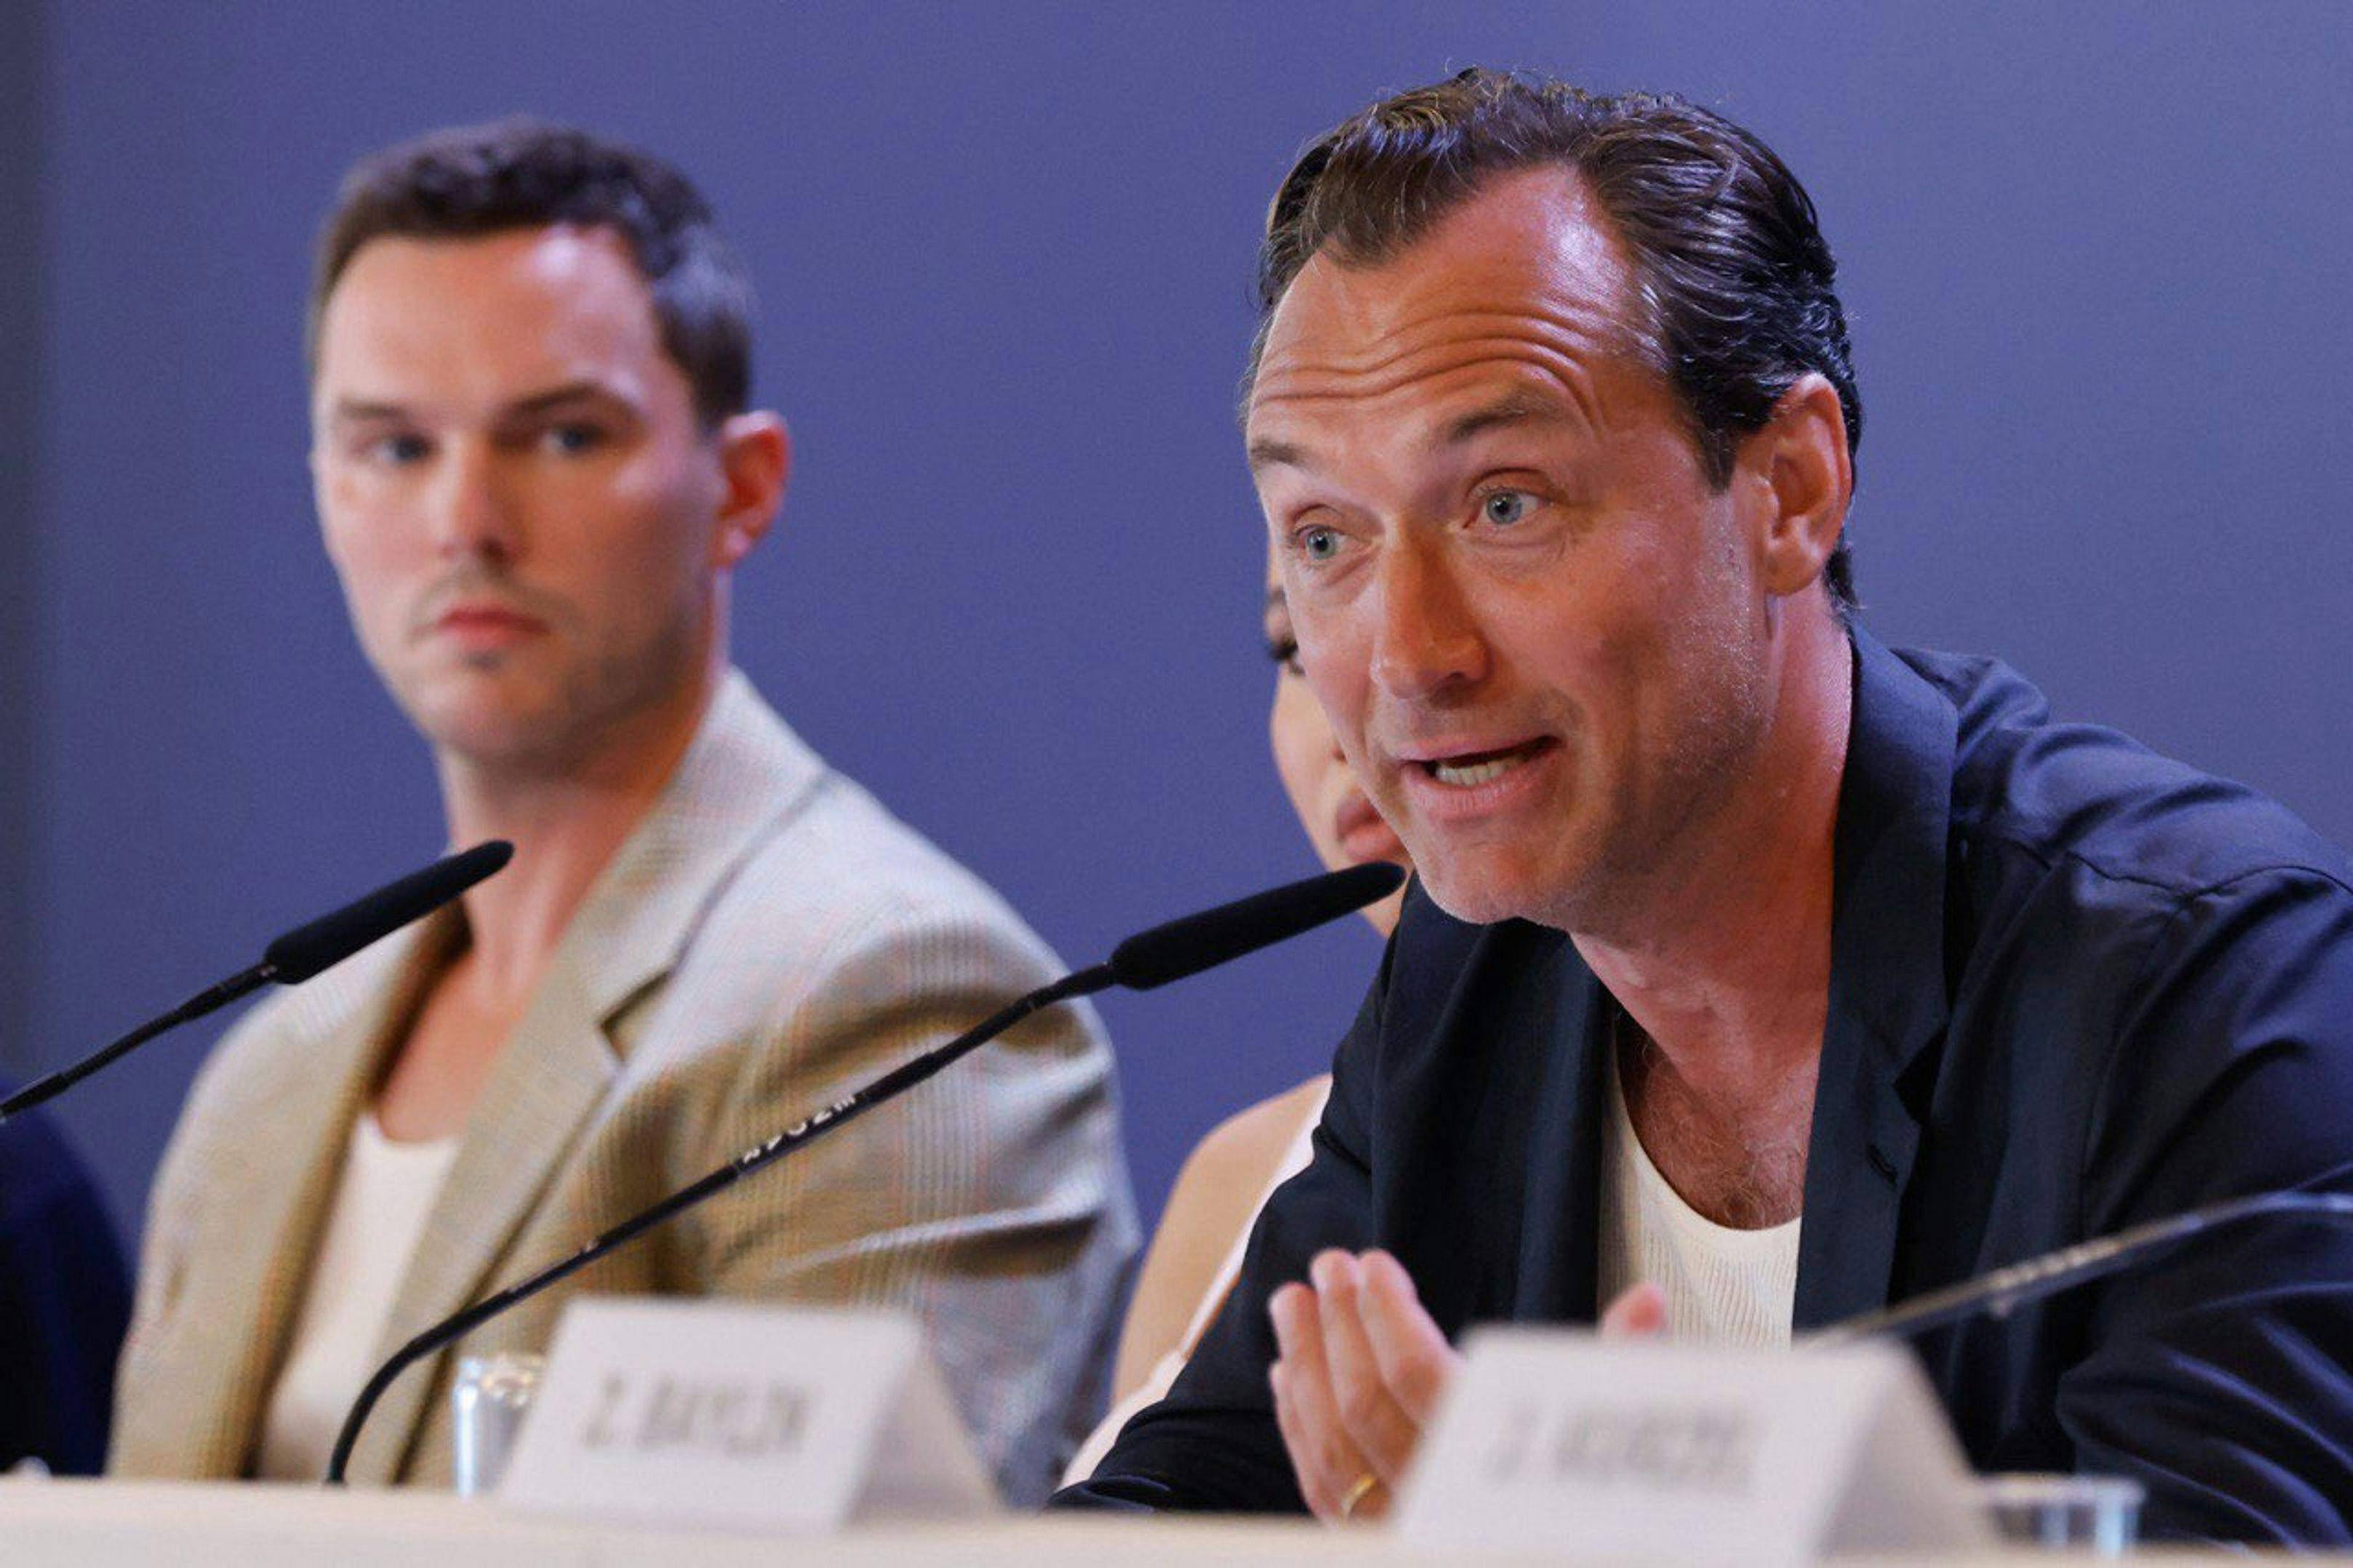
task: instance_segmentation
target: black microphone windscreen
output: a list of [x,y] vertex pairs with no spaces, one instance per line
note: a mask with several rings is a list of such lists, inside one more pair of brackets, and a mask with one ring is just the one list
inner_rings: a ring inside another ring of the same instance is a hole
[[501,868],[512,856],[512,846],[504,840],[490,840],[419,869],[317,920],[277,937],[264,952],[271,980],[289,984],[301,983],[444,904]]
[[1143,991],[1178,980],[1297,934],[1362,908],[1394,891],[1407,875],[1398,866],[1376,861],[1279,887],[1175,921],[1127,938],[1113,952],[1107,965],[1118,984]]

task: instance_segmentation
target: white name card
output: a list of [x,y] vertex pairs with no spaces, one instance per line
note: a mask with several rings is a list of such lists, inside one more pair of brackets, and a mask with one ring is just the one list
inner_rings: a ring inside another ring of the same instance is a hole
[[1976,1549],[1992,1544],[1965,1460],[1913,1358],[1894,1346],[1741,1352],[1655,1342],[1608,1341],[1577,1331],[1491,1328],[1466,1341],[1466,1360],[1399,1499],[1397,1526],[1409,1545],[1434,1552],[1529,1552],[1577,1559],[1796,1564],[1835,1554]]
[[994,1489],[974,1456],[913,1319],[901,1314],[673,1300],[586,1299],[569,1305],[551,1346],[547,1369],[499,1490],[500,1502],[525,1510],[655,1522],[823,1532],[867,1519],[969,1518],[995,1509]]

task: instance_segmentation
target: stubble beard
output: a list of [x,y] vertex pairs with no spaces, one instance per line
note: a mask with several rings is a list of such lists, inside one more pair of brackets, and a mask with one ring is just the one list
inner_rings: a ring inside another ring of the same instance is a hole
[[1697,883],[1741,851],[1725,835],[1746,830],[1736,825],[1745,787],[1767,743],[1777,705],[1772,622],[1744,567],[1741,536],[1727,516],[1711,525],[1703,520],[1696,568],[1673,598],[1681,611],[1663,626],[1675,700],[1657,765],[1631,775],[1629,797],[1619,802],[1603,841],[1594,847],[1590,871],[1570,887],[1545,923],[1614,945],[1631,946],[1670,936],[1682,912],[1705,904],[1712,892]]
[[1655,765],[1630,778],[1613,809],[1590,829],[1595,836],[1541,907],[1525,917],[1549,927],[1617,945],[1636,945],[1652,938],[1707,891],[1693,884],[1721,858],[1724,829],[1772,726],[1773,700],[1764,649],[1743,637],[1736,626],[1720,624],[1696,628],[1684,654],[1678,721]]
[[[633,721],[681,700],[696,680],[701,666],[692,613],[684,606],[649,642],[622,648],[600,643],[577,663],[547,672],[545,691],[517,690],[485,711],[489,695],[459,689],[444,710],[425,692],[406,694],[394,685],[394,697],[446,770],[455,768],[480,781],[546,781],[583,775]],[[515,653],[503,651],[467,658],[463,678],[440,678],[445,686],[465,679],[497,681]],[[507,679],[529,679],[518,671],[505,671]]]
[[[1511,900],[1467,869],[1450,876],[1442,868],[1466,857],[1487,858],[1493,851],[1443,849],[1434,843],[1408,847],[1431,900],[1453,918],[1479,925],[1518,918],[1574,934],[1618,942],[1647,928],[1658,911],[1691,896],[1690,876],[1704,862],[1770,726],[1771,700],[1753,652],[1716,648],[1687,686],[1682,718],[1654,766],[1619,784],[1609,810],[1558,826],[1561,835],[1582,835],[1588,842],[1568,847],[1530,846],[1525,860],[1535,862],[1510,878],[1534,877],[1546,883],[1522,900]],[[1582,740],[1573,727],[1560,731],[1572,799],[1581,784],[1572,766]]]

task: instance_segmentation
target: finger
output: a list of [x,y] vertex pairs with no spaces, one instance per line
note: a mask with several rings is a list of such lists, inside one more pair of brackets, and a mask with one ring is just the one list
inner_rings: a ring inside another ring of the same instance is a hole
[[1354,1459],[1337,1468],[1331,1468],[1328,1450],[1301,1414],[1292,1366],[1279,1361],[1269,1369],[1274,1396],[1277,1423],[1300,1485],[1302,1497],[1313,1515],[1327,1526],[1377,1520],[1388,1512],[1389,1490],[1372,1468]]
[[1365,1253],[1359,1264],[1361,1314],[1366,1336],[1384,1382],[1407,1415],[1419,1426],[1426,1426],[1435,1416],[1439,1404],[1461,1360],[1424,1307],[1403,1264],[1383,1250]]
[[1331,1511],[1318,1516],[1337,1520],[1337,1501],[1361,1476],[1374,1468],[1348,1436],[1335,1409],[1315,1293],[1305,1286],[1293,1283],[1276,1291],[1269,1303],[1284,1370],[1285,1391],[1293,1405],[1298,1442],[1292,1446],[1294,1468],[1299,1472],[1305,1493],[1311,1475],[1328,1500]]
[[1662,1336],[1666,1328],[1666,1301],[1662,1287],[1644,1280],[1629,1287],[1613,1300],[1601,1316],[1599,1331],[1604,1338],[1621,1339]]
[[1357,1260],[1343,1251],[1328,1251],[1316,1257],[1312,1267],[1322,1340],[1329,1371],[1333,1400],[1339,1421],[1354,1446],[1369,1460],[1372,1472],[1392,1488],[1400,1484],[1418,1441],[1418,1426],[1392,1394],[1383,1377],[1362,1319]]
[[1302,1426],[1287,1365],[1280,1360],[1270,1366],[1269,1373],[1278,1427],[1290,1458],[1304,1502],[1313,1515],[1327,1523],[1338,1521],[1337,1500],[1325,1484],[1320,1465],[1314,1460],[1312,1442]]

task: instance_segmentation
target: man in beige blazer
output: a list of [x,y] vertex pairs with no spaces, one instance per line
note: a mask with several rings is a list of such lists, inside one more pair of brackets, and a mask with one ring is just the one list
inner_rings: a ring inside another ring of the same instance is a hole
[[[325,229],[311,317],[314,477],[323,531],[365,653],[433,749],[453,843],[512,839],[514,862],[453,908],[249,1015],[207,1063],[174,1135],[153,1194],[132,1330],[120,1372],[114,1472],[192,1477],[316,1474],[343,1408],[374,1364],[407,1338],[1060,972],[1005,904],[805,748],[725,660],[729,574],[775,516],[789,461],[783,423],[748,406],[748,287],[691,185],[646,155],[562,128],[512,122],[433,135],[360,164]],[[448,1484],[450,1378],[459,1355],[543,1348],[565,1300],[587,1291],[709,1295],[896,1306],[917,1313],[979,1448],[1010,1498],[1037,1499],[1100,1399],[1104,1328],[1135,1235],[1104,1043],[1091,1010],[1066,1006],[491,1324],[393,1385],[353,1459],[355,1481]]]

